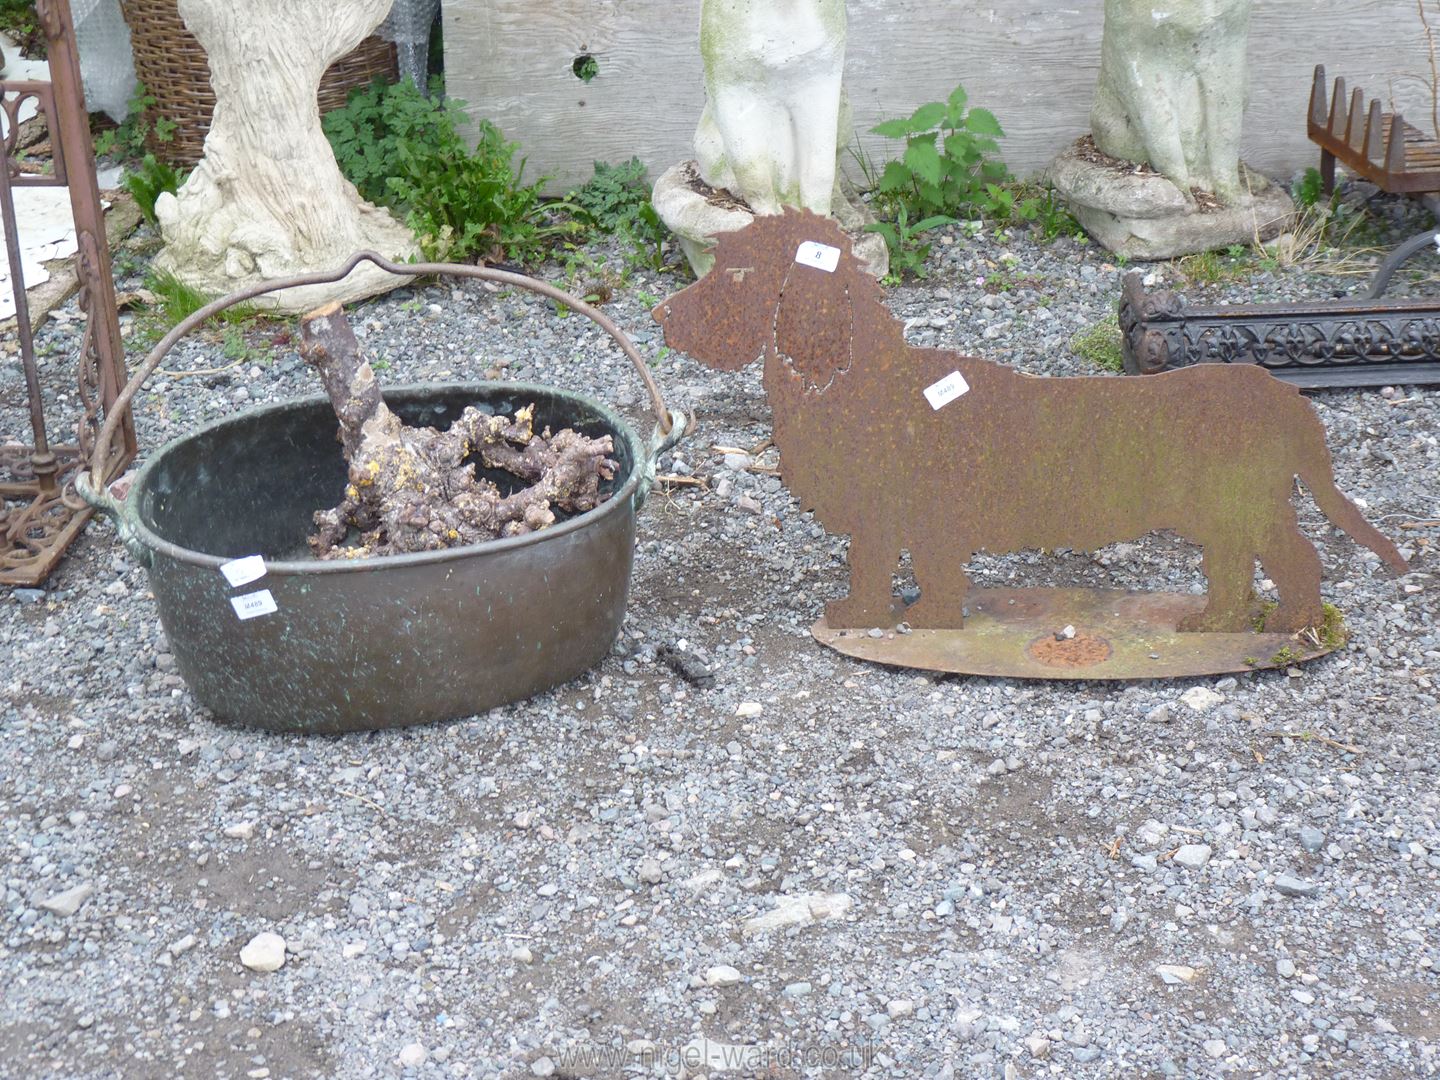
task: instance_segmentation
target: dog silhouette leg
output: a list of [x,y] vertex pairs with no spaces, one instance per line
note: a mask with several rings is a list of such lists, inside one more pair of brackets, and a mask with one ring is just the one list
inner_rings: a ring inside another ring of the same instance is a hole
[[912,549],[911,554],[916,581],[920,589],[920,598],[906,609],[903,617],[912,627],[928,629],[962,629],[964,622],[964,605],[970,582],[963,569],[970,556],[963,548],[948,546],[943,550]]
[[849,555],[850,593],[844,598],[828,602],[825,608],[825,620],[831,629],[885,627],[894,626],[902,618],[901,605],[892,592],[892,575],[899,561],[899,547],[884,543],[866,542],[852,536]]
[[1264,628],[1266,632],[1294,633],[1309,627],[1317,627],[1323,624],[1323,610],[1319,588],[1322,572],[1321,560],[1314,547],[1299,530],[1293,508],[1286,507],[1289,511],[1284,522],[1278,523],[1260,553],[1260,560],[1266,574],[1275,582],[1279,595],[1279,606],[1266,617]]
[[1243,632],[1251,629],[1252,584],[1256,556],[1252,545],[1244,537],[1239,540],[1232,537],[1211,538],[1203,547],[1203,571],[1208,582],[1206,607],[1199,613],[1182,619],[1177,627],[1182,632]]

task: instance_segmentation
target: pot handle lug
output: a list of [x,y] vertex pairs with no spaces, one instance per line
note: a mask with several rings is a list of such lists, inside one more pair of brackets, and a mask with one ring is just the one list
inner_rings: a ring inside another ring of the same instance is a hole
[[153,551],[143,543],[137,534],[126,512],[126,504],[110,493],[107,487],[103,485],[97,489],[92,484],[92,474],[81,471],[76,477],[74,486],[77,492],[85,502],[111,519],[115,526],[118,536],[131,556],[144,568],[148,570],[153,566]]
[[651,437],[649,451],[643,465],[639,484],[634,495],[634,505],[636,512],[643,508],[655,484],[659,459],[674,448],[689,432],[694,423],[693,418],[679,411],[671,411],[670,415],[672,423],[669,433],[664,432],[657,426]]

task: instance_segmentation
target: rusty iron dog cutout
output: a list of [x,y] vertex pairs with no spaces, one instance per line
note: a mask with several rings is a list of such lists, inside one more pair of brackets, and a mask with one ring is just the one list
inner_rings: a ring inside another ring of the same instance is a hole
[[[1206,365],[1139,379],[1112,377],[1036,378],[978,357],[906,345],[902,324],[885,309],[880,289],[852,257],[845,236],[832,221],[809,212],[785,211],[718,240],[714,272],[661,304],[655,312],[668,344],[717,369],[738,370],[761,358],[784,482],[830,532],[850,534],[850,593],[825,607],[829,628],[888,627],[903,619],[915,628],[962,628],[969,584],[963,568],[975,553],[1063,547],[1091,550],[1165,529],[1201,546],[1208,592],[1204,608],[1180,621],[1180,631],[1251,631],[1255,608],[1252,586],[1257,558],[1278,589],[1279,602],[1264,621],[1266,632],[1294,633],[1322,625],[1321,559],[1299,528],[1290,495],[1298,475],[1330,522],[1379,555],[1398,574],[1409,569],[1399,552],[1335,486],[1322,422],[1300,392],[1258,368]],[[892,577],[904,549],[909,551],[921,598],[904,609],[893,596]]]

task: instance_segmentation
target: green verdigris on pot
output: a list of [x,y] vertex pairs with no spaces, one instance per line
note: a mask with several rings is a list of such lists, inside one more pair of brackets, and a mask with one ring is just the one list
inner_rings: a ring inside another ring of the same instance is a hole
[[1240,147],[1248,84],[1247,52],[1252,0],[1106,0],[1100,77],[1091,118],[1091,135],[1063,153],[1051,167],[1051,180],[1071,204],[1081,223],[1108,249],[1136,258],[1165,258],[1275,235],[1288,226],[1293,208],[1286,193],[1240,163]]
[[884,273],[887,253],[881,238],[863,235],[864,226],[873,220],[853,192],[847,190],[837,162],[850,137],[850,116],[842,85],[847,29],[845,0],[703,0],[700,18],[700,47],[708,99],[695,135],[696,159],[668,170],[655,185],[654,204],[662,219],[677,236],[697,274],[707,273],[713,260],[708,250],[717,235],[741,229],[757,214],[776,214],[789,205],[836,217],[849,232],[860,235],[857,253],[873,273]]

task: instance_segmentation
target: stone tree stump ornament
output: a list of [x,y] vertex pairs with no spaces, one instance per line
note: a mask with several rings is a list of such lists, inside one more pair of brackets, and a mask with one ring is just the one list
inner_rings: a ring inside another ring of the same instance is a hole
[[[364,201],[341,173],[321,127],[317,96],[324,70],[370,34],[388,12],[390,0],[179,0],[179,14],[207,52],[217,102],[202,159],[178,193],[157,199],[156,212],[166,244],[155,263],[202,293],[224,294],[265,279],[332,268],[358,249],[370,249],[402,261],[417,251],[412,234],[385,211]],[[407,280],[365,264],[339,283],[286,290],[255,301],[277,310],[301,313],[329,300],[350,301],[386,291]]]
[[1051,180],[1070,203],[1080,222],[1108,249],[1135,258],[1163,258],[1273,237],[1289,226],[1293,207],[1285,192],[1241,163],[1240,148],[1248,85],[1248,42],[1252,0],[1106,0],[1100,76],[1091,117],[1091,133],[1051,164]]
[[[847,22],[845,0],[702,0],[700,20],[700,42],[707,98],[694,141],[696,160],[669,169],[656,184],[653,204],[678,239],[697,275],[703,276],[714,262],[709,250],[718,235],[744,228],[755,215],[774,215],[788,206],[833,216],[853,235],[874,219],[844,182],[838,159],[851,138],[850,115],[843,88]],[[888,267],[888,251],[879,235],[859,235],[856,254],[873,274],[882,275]]]

